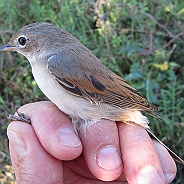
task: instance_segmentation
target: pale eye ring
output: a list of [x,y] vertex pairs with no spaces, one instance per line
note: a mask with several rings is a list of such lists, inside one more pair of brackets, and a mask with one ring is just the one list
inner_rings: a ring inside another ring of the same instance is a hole
[[25,46],[25,45],[27,41],[26,37],[24,37],[22,36],[18,38],[18,41],[21,46]]

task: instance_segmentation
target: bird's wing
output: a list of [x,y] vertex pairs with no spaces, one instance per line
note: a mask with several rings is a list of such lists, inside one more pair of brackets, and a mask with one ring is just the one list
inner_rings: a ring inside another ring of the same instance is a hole
[[48,69],[53,76],[64,89],[73,94],[90,100],[95,103],[103,103],[107,104],[124,109],[128,109],[148,111],[148,112],[155,113],[159,110],[157,107],[150,103],[145,99],[133,88],[128,84],[121,78],[104,66],[93,54],[90,50],[85,47],[78,48],[78,47],[67,49],[57,53],[49,58],[47,64]]

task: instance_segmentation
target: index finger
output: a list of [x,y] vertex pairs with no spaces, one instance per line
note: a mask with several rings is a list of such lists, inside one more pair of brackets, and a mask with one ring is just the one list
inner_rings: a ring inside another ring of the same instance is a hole
[[59,110],[54,104],[48,101],[46,102],[38,102],[32,103],[22,106],[19,110],[19,112],[23,113],[31,119],[31,123],[34,130],[38,138],[42,145],[48,153],[49,153],[54,157],[61,160],[70,160],[76,158],[81,154],[82,150],[82,145],[80,140],[77,134],[76,134],[72,124],[70,118]]

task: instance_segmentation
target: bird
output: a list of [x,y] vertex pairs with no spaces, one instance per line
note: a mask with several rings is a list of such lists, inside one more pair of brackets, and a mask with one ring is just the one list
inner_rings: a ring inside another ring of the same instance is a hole
[[141,113],[145,111],[155,116],[160,117],[158,107],[149,102],[135,89],[119,76],[106,67],[101,62],[93,53],[93,52],[84,45],[75,37],[70,33],[52,24],[45,22],[37,22],[25,26],[15,33],[7,44],[1,47],[0,46],[0,51],[15,51],[25,56],[28,60],[31,66],[33,76],[38,85],[41,90],[59,109],[70,117],[75,128],[80,127],[87,127],[102,119],[106,119],[114,121],[120,121],[128,124],[128,123],[133,122],[140,125],[145,128],[148,133],[167,149],[172,157],[177,161],[184,164],[184,161],[157,138],[148,125],[149,119]]

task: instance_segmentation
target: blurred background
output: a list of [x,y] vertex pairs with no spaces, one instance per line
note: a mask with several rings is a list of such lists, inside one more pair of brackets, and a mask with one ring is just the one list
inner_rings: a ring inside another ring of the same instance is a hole
[[[166,119],[160,120],[150,116],[150,125],[157,136],[169,147],[184,159],[184,49],[184,0],[178,0],[95,0],[53,0],[49,1],[45,0],[0,0],[0,45],[6,44],[15,32],[25,25],[35,22],[48,22],[56,25],[70,32],[75,36],[85,45],[100,59],[103,64],[122,77],[142,94],[149,101],[159,106],[161,110],[161,115]],[[7,138],[6,133],[8,122],[3,113],[7,115],[15,112],[15,108],[27,103],[43,100],[47,100],[38,87],[31,74],[31,68],[26,58],[20,54],[14,53],[0,53],[0,184],[14,184],[14,176],[9,155]],[[173,183],[180,184],[184,183],[184,166],[177,164],[178,170],[177,176]]]

